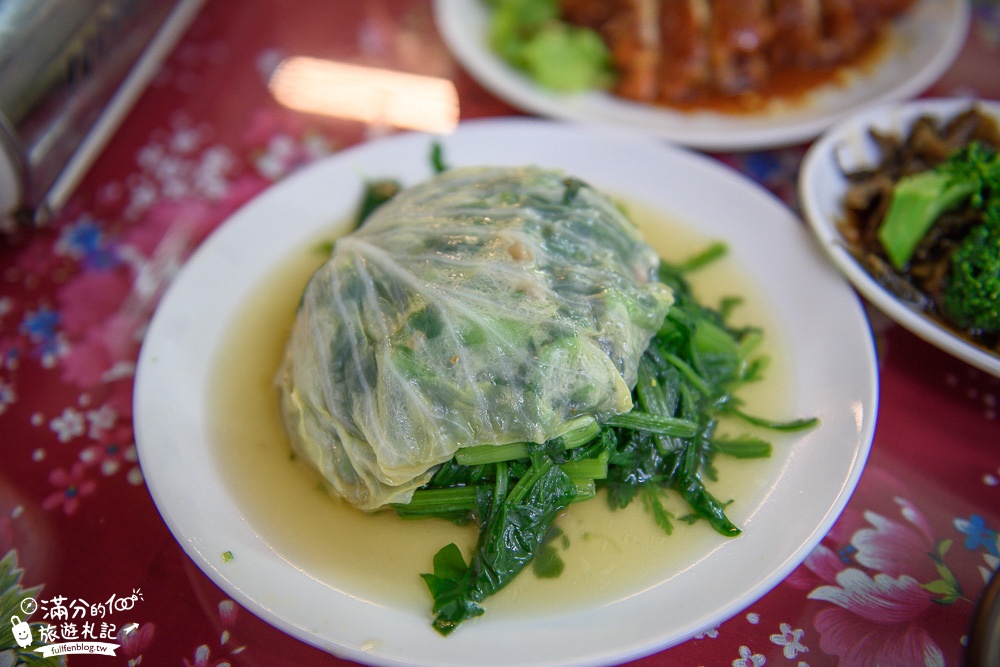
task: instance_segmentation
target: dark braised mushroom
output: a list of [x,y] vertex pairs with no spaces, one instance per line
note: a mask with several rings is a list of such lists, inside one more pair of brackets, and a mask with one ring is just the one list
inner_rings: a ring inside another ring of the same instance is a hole
[[844,216],[837,225],[851,253],[868,274],[897,299],[923,312],[971,342],[1000,355],[1000,336],[985,336],[981,331],[963,331],[943,316],[942,295],[950,271],[952,254],[971,229],[982,221],[982,213],[965,207],[940,216],[917,246],[909,263],[903,270],[897,270],[888,262],[886,253],[878,237],[878,232],[892,198],[893,185],[903,176],[934,168],[958,150],[973,141],[978,141],[994,150],[1000,150],[1000,125],[995,118],[986,114],[974,105],[947,120],[925,115],[915,120],[904,136],[873,129],[868,131],[879,157],[873,167],[844,173],[849,185],[843,198]]

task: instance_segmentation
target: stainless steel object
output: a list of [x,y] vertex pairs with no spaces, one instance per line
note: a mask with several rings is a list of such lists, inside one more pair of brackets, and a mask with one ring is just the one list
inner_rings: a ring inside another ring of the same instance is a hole
[[203,0],[0,0],[0,228],[8,230],[21,226],[43,224],[52,211],[57,210],[154,73],[157,66],[194,15]]

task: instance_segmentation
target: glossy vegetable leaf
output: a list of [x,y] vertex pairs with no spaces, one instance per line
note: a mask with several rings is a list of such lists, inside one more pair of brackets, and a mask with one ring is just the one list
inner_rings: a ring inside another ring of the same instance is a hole
[[[426,488],[416,491],[412,504],[398,509],[407,516],[434,515],[435,505],[425,503],[425,494],[451,493],[468,498],[488,497],[490,501],[468,502],[464,509],[480,526],[479,542],[468,566],[452,544],[435,557],[434,573],[423,576],[434,598],[435,628],[444,635],[453,632],[460,624],[483,613],[482,602],[533,563],[537,576],[557,576],[565,565],[544,535],[558,529],[552,522],[567,505],[592,497],[600,487],[613,508],[624,508],[640,497],[656,526],[670,536],[676,521],[704,521],[724,537],[737,537],[742,531],[726,516],[726,503],[711,493],[705,483],[715,479],[714,458],[720,454],[744,459],[770,456],[772,444],[752,434],[733,438],[715,435],[720,417],[735,416],[760,428],[787,430],[814,427],[816,419],[780,421],[743,414],[734,393],[742,384],[757,379],[762,365],[753,355],[761,334],[754,329],[733,329],[725,322],[730,299],[716,310],[702,305],[694,296],[685,274],[725,254],[717,243],[692,260],[677,266],[661,265],[659,276],[675,295],[675,302],[638,362],[631,412],[607,418],[602,425],[593,420],[576,420],[565,427],[566,432],[542,444],[516,443],[495,447],[471,447],[460,451],[453,460],[443,465]],[[689,512],[678,519],[667,507],[668,493],[680,499]],[[440,489],[437,485],[455,483],[456,488]]]
[[508,494],[486,518],[473,556],[467,567],[456,545],[447,545],[434,557],[434,573],[422,575],[434,599],[433,611],[436,615],[433,625],[441,634],[448,635],[463,622],[484,613],[480,602],[511,582],[535,558],[557,514],[567,507],[576,495],[576,486],[563,471],[545,453],[535,452],[529,467]]

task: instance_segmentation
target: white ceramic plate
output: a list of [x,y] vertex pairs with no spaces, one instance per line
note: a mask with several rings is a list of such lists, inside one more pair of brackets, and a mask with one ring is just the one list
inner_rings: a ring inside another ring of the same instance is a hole
[[680,144],[707,150],[738,150],[789,145],[811,139],[851,112],[864,105],[906,99],[924,91],[940,77],[960,51],[967,32],[970,14],[968,0],[919,0],[915,8],[897,23],[893,47],[871,71],[858,71],[846,87],[828,87],[815,91],[805,104],[761,114],[729,115],[711,112],[685,112],[636,103],[601,92],[560,94],[545,90],[497,57],[486,43],[488,16],[485,0],[435,0],[438,27],[455,56],[476,79],[495,94],[525,111],[556,118],[605,123],[656,135]]
[[[719,540],[684,571],[664,573],[663,582],[594,608],[575,608],[526,620],[484,617],[466,624],[445,641],[431,630],[429,610],[392,608],[322,583],[269,546],[234,501],[208,441],[208,374],[227,329],[250,294],[286,257],[353,212],[365,177],[394,176],[409,184],[429,177],[430,136],[415,134],[398,135],[349,149],[303,170],[259,196],[236,214],[197,250],[166,294],[150,326],[140,356],[135,393],[136,436],[145,477],[160,512],[187,554],[228,594],[267,621],[302,640],[353,660],[380,665],[595,665],[622,661],[681,642],[739,612],[782,580],[826,534],[852,493],[868,454],[876,417],[877,378],[871,333],[859,299],[816,247],[805,226],[770,194],[711,159],[676,148],[651,144],[642,137],[542,120],[521,118],[471,121],[441,140],[448,165],[537,165],[564,169],[604,190],[680,220],[709,238],[727,240],[733,260],[766,298],[788,361],[792,415],[820,417],[823,426],[793,438],[775,454],[774,475],[754,497],[740,499],[750,510],[738,519],[746,532],[735,540]],[[225,565],[219,555],[231,549],[239,560]],[[645,231],[652,239],[663,230],[653,226]]]
[[[922,338],[957,357],[993,375],[1000,376],[1000,357],[966,341],[935,321],[897,299],[874,280],[848,251],[836,224],[843,214],[842,200],[847,184],[844,172],[872,165],[879,153],[868,133],[870,128],[904,135],[917,117],[925,113],[948,118],[969,107],[974,101],[967,99],[924,99],[906,103],[883,105],[863,111],[832,128],[810,148],[804,159],[800,174],[799,190],[805,216],[830,258],[868,300],[900,324]],[[977,101],[981,109],[1000,119],[1000,102]]]

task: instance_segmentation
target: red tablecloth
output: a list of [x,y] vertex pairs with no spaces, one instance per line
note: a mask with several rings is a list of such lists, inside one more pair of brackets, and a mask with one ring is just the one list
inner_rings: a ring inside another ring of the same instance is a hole
[[[468,77],[437,35],[427,1],[209,0],[57,218],[45,229],[0,242],[0,606],[0,666],[18,662],[8,623],[29,595],[41,604],[30,617],[36,637],[46,628],[49,640],[94,639],[123,644],[115,656],[70,656],[72,665],[335,665],[344,663],[282,633],[235,604],[197,569],[171,536],[145,488],[133,438],[131,394],[141,335],[164,285],[192,248],[239,206],[304,163],[365,139],[371,130],[358,123],[325,120],[280,108],[266,89],[266,73],[285,55],[310,55],[450,78],[459,90],[462,118],[518,113]],[[881,401],[871,458],[848,507],[822,543],[796,571],[761,600],[705,634],[634,665],[962,665],[974,605],[1000,560],[1000,381],[948,356],[872,311],[880,358]],[[929,93],[1000,96],[1000,8],[986,1],[973,3],[974,21],[961,57]],[[804,147],[718,156],[766,186],[795,207],[795,178]]]

